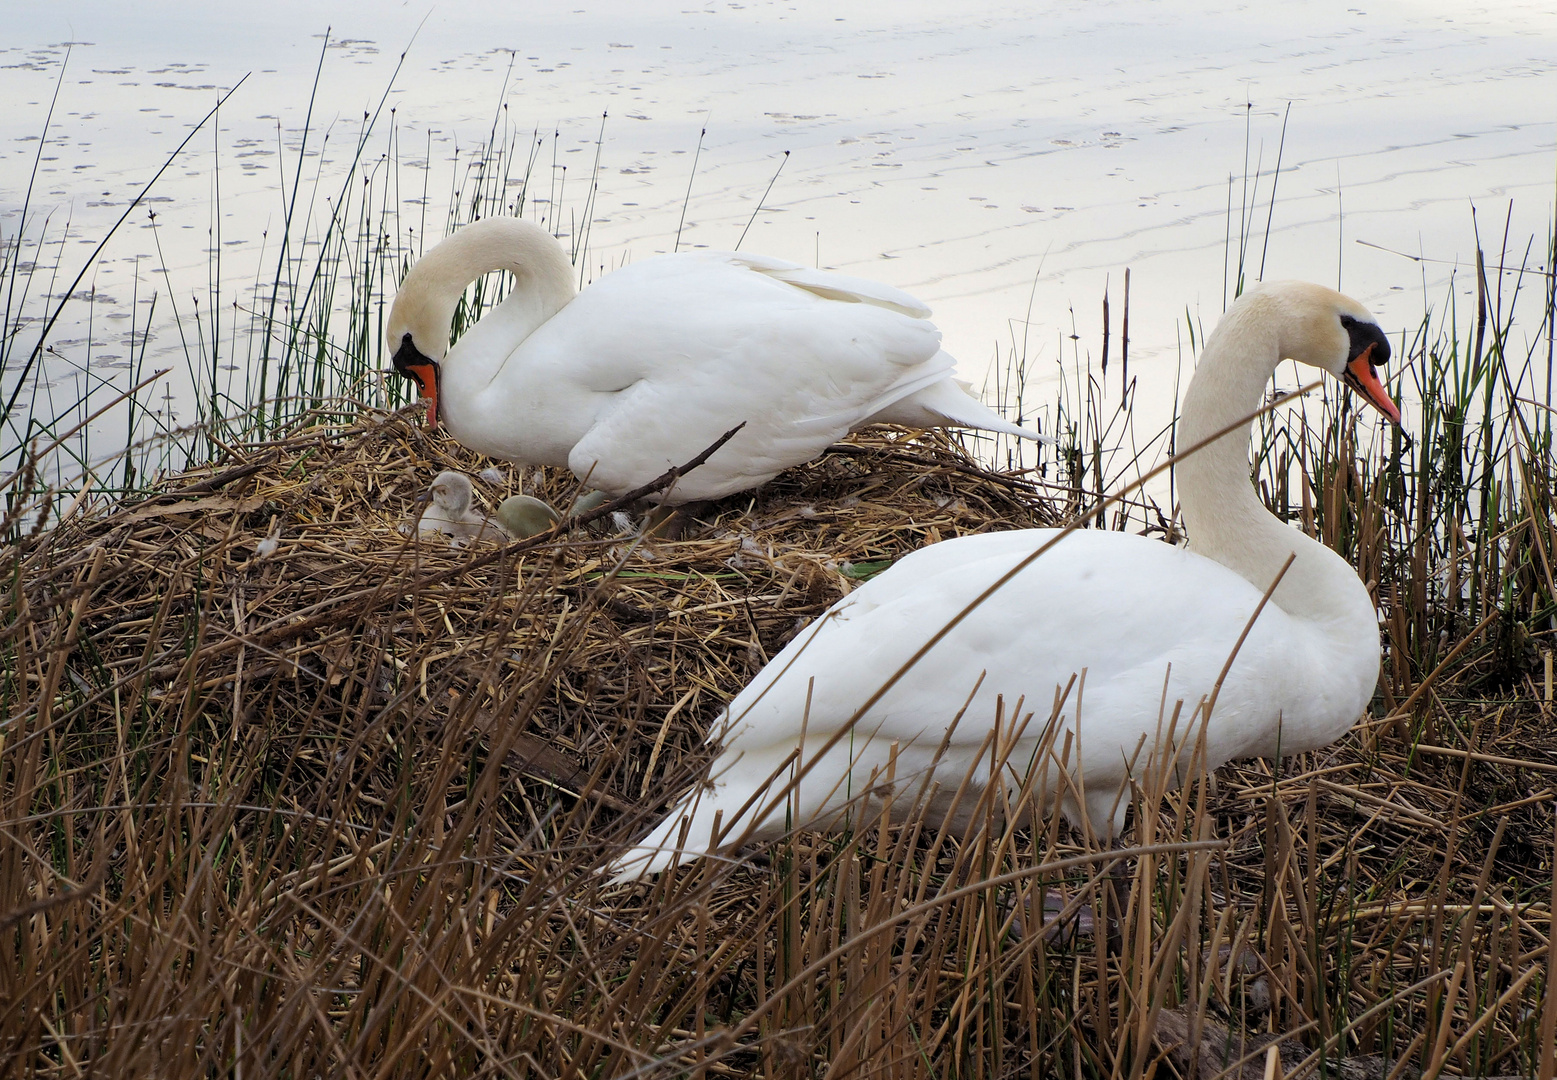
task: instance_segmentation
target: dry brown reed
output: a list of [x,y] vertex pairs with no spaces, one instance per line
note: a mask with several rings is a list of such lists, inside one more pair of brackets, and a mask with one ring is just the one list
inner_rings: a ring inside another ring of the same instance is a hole
[[[994,788],[969,788],[976,828],[953,836],[926,820],[865,822],[843,835],[800,834],[733,859],[705,859],[644,885],[610,886],[597,872],[705,770],[718,709],[808,620],[889,560],[939,538],[1057,521],[1049,492],[986,470],[947,437],[874,430],[717,511],[685,542],[572,532],[520,550],[421,543],[403,533],[415,496],[439,470],[489,465],[403,416],[369,412],[228,453],[134,505],[76,506],[54,530],[22,536],[0,556],[8,594],[0,639],[0,1070],[12,1076],[907,1076],[1530,1075],[1547,1003],[1557,756],[1549,688],[1526,672],[1464,702],[1461,690],[1499,661],[1483,619],[1429,676],[1398,663],[1374,715],[1335,748],[1283,762],[1239,762],[1171,791],[1166,769],[1144,768],[1124,848],[1102,852],[1054,819],[1024,829]],[[505,467],[486,499],[523,488],[565,506],[577,482]],[[1342,470],[1320,524],[1368,514],[1369,485]],[[1013,740],[991,736],[988,767],[1000,770]],[[1116,933],[1077,934],[1074,914]],[[1361,542],[1365,570],[1385,556]]]

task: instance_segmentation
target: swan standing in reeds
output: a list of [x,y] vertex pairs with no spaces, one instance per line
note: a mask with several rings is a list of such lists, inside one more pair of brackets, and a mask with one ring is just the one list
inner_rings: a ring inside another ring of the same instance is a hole
[[[954,359],[940,348],[940,335],[919,300],[885,285],[755,255],[707,252],[662,255],[617,270],[575,295],[575,273],[558,241],[535,223],[513,218],[491,218],[468,224],[414,264],[398,290],[386,329],[395,369],[416,383],[428,406],[429,423],[443,423],[456,440],[481,453],[522,463],[564,466],[610,494],[622,494],[691,459],[736,424],[746,424],[737,436],[662,498],[668,504],[714,499],[761,484],[787,467],[811,460],[852,429],[877,421],[917,426],[958,425],[1039,438],[993,413],[952,378]],[[514,278],[510,294],[449,348],[452,315],[467,284],[491,270],[508,270]]]
[[[911,667],[913,654],[1003,575],[1059,534],[1056,530],[1011,531],[943,541],[913,553],[839,602],[779,653],[735,699],[709,738],[724,744],[709,773],[656,828],[610,868],[621,880],[644,876],[740,841],[776,838],[792,826],[824,822],[849,808],[891,769],[898,789],[892,806],[906,809],[925,793],[933,822],[965,778],[977,789],[989,780],[987,737],[1003,701],[1005,731],[1014,731],[1013,712],[1035,715],[1007,757],[1004,783],[1016,788],[1043,744],[1053,753],[1033,768],[1057,764],[1045,799],[1107,839],[1123,828],[1128,786],[1152,754],[1185,767],[1200,746],[1207,770],[1233,758],[1290,754],[1324,746],[1347,732],[1373,694],[1381,659],[1377,617],[1368,590],[1345,559],[1269,514],[1250,486],[1249,427],[1278,362],[1287,357],[1336,375],[1397,424],[1400,416],[1375,372],[1391,350],[1374,318],[1355,301],[1323,287],[1284,281],[1254,288],[1231,306],[1206,344],[1181,410],[1177,444],[1184,449],[1233,428],[1176,466],[1188,550],[1122,532],[1078,531],[1067,534],[970,613]],[[1185,705],[1165,755],[1158,743],[1168,731],[1177,700]],[[1253,624],[1249,622],[1278,575],[1281,581]],[[799,767],[802,775],[788,795],[779,793]],[[880,813],[881,802],[866,798],[863,813]],[[1055,701],[1055,730],[1042,734]]]

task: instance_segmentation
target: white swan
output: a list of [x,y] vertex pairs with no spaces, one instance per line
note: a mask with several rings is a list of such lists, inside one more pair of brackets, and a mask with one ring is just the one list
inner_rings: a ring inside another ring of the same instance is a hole
[[[397,293],[386,328],[396,370],[414,381],[429,404],[429,423],[442,422],[459,442],[484,454],[530,464],[567,466],[594,486],[619,495],[685,463],[738,423],[746,427],[706,463],[679,481],[664,501],[673,504],[716,498],[764,483],[784,468],[810,460],[848,431],[878,420],[917,426],[961,425],[1038,438],[979,403],[952,378],[953,358],[940,349],[940,336],[917,299],[887,286],[770,258],[733,253],[684,253],[655,257],[610,273],[575,297],[574,270],[558,242],[538,225],[517,218],[491,218],[468,224],[413,265]],[[467,284],[493,269],[514,274],[513,291],[449,349],[451,318]]]
[[465,473],[446,469],[437,475],[426,493],[418,497],[418,502],[429,502],[417,524],[418,536],[422,538],[439,537],[447,539],[452,546],[458,547],[478,538],[500,542],[504,536],[499,525],[472,508],[474,497],[472,481]]
[[[787,823],[822,822],[866,791],[875,769],[883,776],[896,744],[897,807],[914,803],[904,778],[928,784],[932,763],[939,784],[931,813],[944,811],[963,778],[988,777],[988,751],[978,756],[1002,696],[1008,733],[1017,704],[1034,717],[1008,760],[1022,770],[1031,761],[1052,707],[1074,675],[1077,681],[1060,705],[1054,755],[1072,735],[1068,768],[1076,786],[1058,799],[1061,810],[1107,839],[1123,826],[1132,757],[1142,769],[1177,700],[1186,703],[1174,742],[1187,765],[1200,730],[1186,721],[1211,691],[1263,596],[1291,554],[1295,558],[1233,659],[1203,730],[1207,768],[1241,757],[1295,753],[1329,744],[1351,728],[1374,691],[1380,662],[1378,623],[1368,591],[1346,560],[1269,514],[1251,488],[1248,462],[1249,422],[1280,359],[1291,358],[1337,375],[1398,424],[1399,414],[1374,372],[1391,350],[1375,320],[1356,301],[1319,286],[1284,281],[1255,288],[1231,307],[1207,342],[1183,404],[1177,444],[1185,449],[1235,424],[1237,429],[1179,463],[1177,474],[1189,550],[1121,532],[1079,531],[1067,535],[973,611],[885,693],[829,751],[823,747],[917,650],[1003,574],[1057,535],[1056,530],[1011,531],[945,541],[914,552],[842,600],[780,652],[734,700],[710,738],[724,741],[710,774],[649,835],[609,868],[620,879],[640,878],[708,852],[716,814],[722,814],[723,845],[783,835]],[[803,730],[805,773],[793,802],[752,799],[774,773],[782,789]],[[957,713],[963,713],[938,763],[936,753]],[[684,818],[690,819],[684,851],[675,850]],[[1045,790],[1061,787],[1057,770]]]

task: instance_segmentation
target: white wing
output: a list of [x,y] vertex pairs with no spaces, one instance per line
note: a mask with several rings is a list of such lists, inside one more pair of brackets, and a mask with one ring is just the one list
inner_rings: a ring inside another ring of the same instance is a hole
[[[906,557],[838,603],[781,651],[731,703],[725,720],[712,734],[724,747],[711,769],[712,790],[700,786],[615,868],[625,878],[671,866],[680,818],[691,817],[688,858],[705,849],[715,813],[727,826],[805,737],[805,758],[815,761],[793,808],[778,806],[754,831],[758,839],[782,833],[787,808],[803,823],[841,809],[896,747],[898,776],[929,768],[954,718],[963,713],[936,773],[949,791],[960,783],[999,710],[1010,725],[1020,703],[1029,755],[1064,688],[1058,728],[1076,739],[1069,767],[1086,775],[1088,816],[1100,833],[1117,824],[1116,801],[1144,738],[1147,754],[1178,700],[1185,702],[1179,729],[1213,688],[1260,599],[1260,591],[1225,567],[1166,544],[1120,533],[1074,532],[1028,566],[914,663],[922,646],[1004,573],[1057,534],[1050,529],[975,536],[929,546]],[[1278,608],[1267,606],[1242,645],[1219,693],[1204,745],[1212,767],[1230,758],[1275,752],[1283,711],[1294,726],[1328,703],[1314,696],[1312,673],[1324,660],[1304,651],[1312,635]],[[822,746],[861,712],[850,734],[822,757]],[[1094,625],[1077,625],[1076,612],[1109,612]],[[866,709],[890,677],[902,677]]]
[[888,286],[756,256],[699,253],[657,257],[616,271],[590,286],[516,348],[481,397],[480,415],[461,416],[460,440],[494,455],[545,462],[562,460],[596,486],[619,492],[640,485],[693,457],[734,425],[746,424],[739,435],[678,485],[668,502],[715,498],[759,484],[786,467],[812,459],[844,434],[911,396],[949,380],[955,360],[940,349],[940,335],[916,299]]

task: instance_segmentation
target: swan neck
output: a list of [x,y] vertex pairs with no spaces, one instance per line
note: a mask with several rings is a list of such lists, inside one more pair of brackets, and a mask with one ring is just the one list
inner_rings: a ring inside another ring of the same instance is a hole
[[514,278],[511,291],[500,306],[511,320],[507,331],[516,343],[553,316],[574,298],[573,269],[560,243],[536,223],[514,218],[488,218],[469,224],[435,247],[413,266],[402,286],[402,291],[423,290],[442,333],[437,342],[447,342],[456,308],[468,284],[494,270],[508,271]]
[[[1182,405],[1175,449],[1185,458],[1176,467],[1182,508],[1195,546],[1208,545],[1217,539],[1222,511],[1229,507],[1256,508],[1262,516],[1269,516],[1256,498],[1251,485],[1248,455],[1253,413],[1257,411],[1280,358],[1277,334],[1244,304],[1230,310],[1207,341]],[[1220,431],[1226,432],[1214,441],[1200,446]]]
[[[1191,551],[1226,565],[1263,592],[1282,575],[1271,601],[1290,615],[1319,619],[1367,617],[1372,606],[1354,570],[1334,552],[1273,516],[1257,497],[1250,479],[1249,448],[1253,414],[1261,407],[1267,385],[1282,357],[1279,328],[1280,312],[1270,310],[1262,296],[1247,297],[1230,310],[1207,341],[1182,405],[1175,447],[1184,457],[1175,468],[1180,504]],[[1197,451],[1195,446],[1225,429],[1231,429]],[[1293,565],[1281,573],[1290,555]]]

